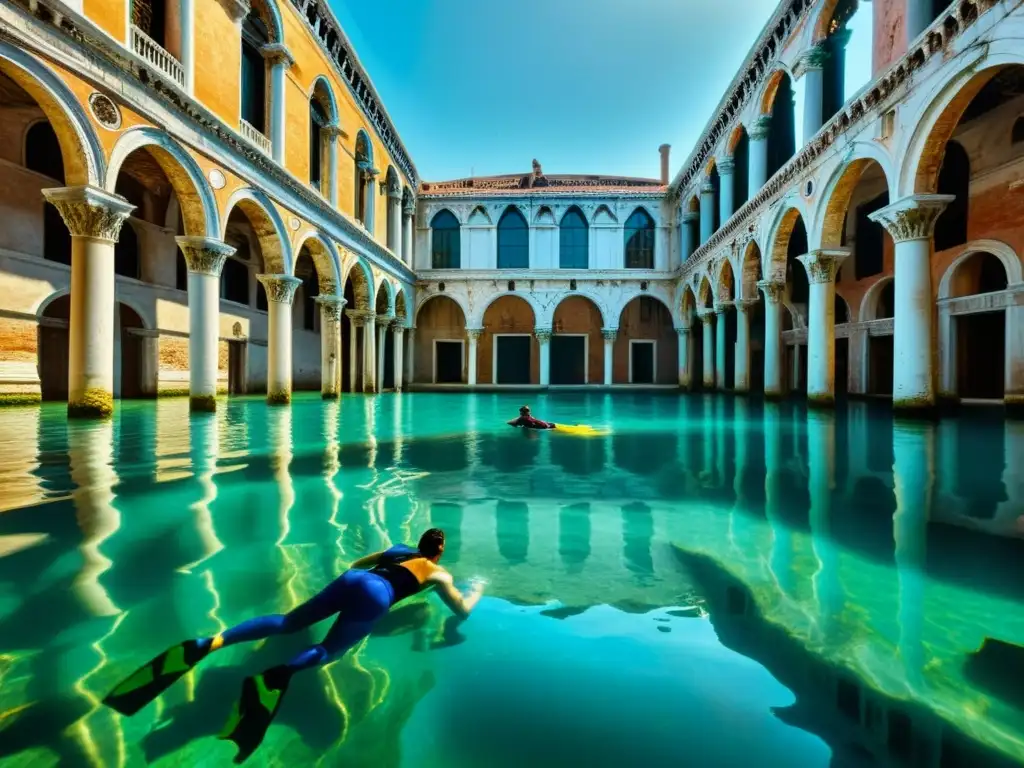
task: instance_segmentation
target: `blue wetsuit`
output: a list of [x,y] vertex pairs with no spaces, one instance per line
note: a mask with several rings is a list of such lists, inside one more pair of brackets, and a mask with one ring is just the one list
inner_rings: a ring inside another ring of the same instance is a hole
[[[370,633],[376,621],[386,615],[393,605],[422,590],[424,586],[411,571],[400,564],[423,556],[418,549],[404,545],[397,545],[382,553],[379,562],[370,570],[348,570],[317,594],[287,614],[263,616],[248,620],[221,633],[224,646],[261,639],[280,634],[293,633],[309,627],[335,614],[339,614],[322,642],[302,651],[286,665],[291,673],[319,665],[349,650]],[[208,645],[211,639],[205,639],[202,643]]]

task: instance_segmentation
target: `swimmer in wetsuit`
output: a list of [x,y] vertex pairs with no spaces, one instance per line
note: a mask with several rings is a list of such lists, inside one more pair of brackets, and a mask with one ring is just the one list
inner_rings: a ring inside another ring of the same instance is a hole
[[556,429],[557,425],[554,423],[541,421],[532,417],[529,406],[525,405],[519,409],[519,417],[507,422],[508,426],[521,427],[526,429],[543,430]]
[[239,750],[234,762],[243,762],[258,747],[277,712],[291,678],[297,671],[317,667],[349,650],[372,632],[375,622],[387,614],[394,604],[432,587],[455,615],[466,618],[482,596],[482,582],[476,582],[465,596],[455,588],[451,574],[437,564],[445,549],[444,532],[435,528],[423,533],[416,548],[400,545],[362,558],[316,595],[287,614],[252,618],[215,636],[186,641],[157,656],[116,687],[103,701],[123,715],[133,715],[215,650],[235,644],[300,631],[331,616],[339,614],[322,642],[305,649],[287,663],[243,680],[241,697],[219,738],[236,742]]

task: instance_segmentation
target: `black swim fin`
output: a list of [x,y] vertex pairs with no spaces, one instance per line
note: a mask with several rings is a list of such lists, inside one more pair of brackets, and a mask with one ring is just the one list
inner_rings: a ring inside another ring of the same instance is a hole
[[141,667],[120,683],[104,698],[103,702],[123,715],[132,716],[156,698],[209,654],[209,646],[201,649],[196,640],[187,640],[168,649]]
[[279,708],[288,687],[292,672],[286,667],[280,666],[268,670],[261,674],[246,678],[243,682],[241,695],[219,738],[234,742],[239,749],[234,761],[237,765],[244,762],[261,744]]

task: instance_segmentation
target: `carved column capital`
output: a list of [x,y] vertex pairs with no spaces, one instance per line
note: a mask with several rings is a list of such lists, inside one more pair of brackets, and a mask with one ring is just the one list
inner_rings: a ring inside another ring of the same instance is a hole
[[375,315],[374,320],[377,326],[386,328],[390,324],[395,321],[395,316],[388,314]]
[[534,334],[540,344],[545,344],[550,341],[552,334],[552,328],[539,328],[534,330]]
[[329,319],[335,322],[340,322],[343,309],[347,303],[345,299],[336,295],[326,295],[322,294],[315,298],[316,303],[320,305],[323,319]]
[[714,186],[710,179],[706,179],[701,186],[700,190],[701,194],[713,194],[715,190]]
[[403,217],[410,218],[415,215],[415,204],[408,201],[403,203],[402,214],[403,212]]
[[798,257],[798,259],[804,266],[807,271],[809,283],[818,284],[833,282],[841,265],[850,254],[850,249],[833,249],[829,250],[816,250]]
[[467,338],[477,342],[484,332],[484,328],[466,328]]
[[689,335],[691,331],[691,327],[678,327],[675,329],[680,338],[685,337]]
[[763,115],[755,121],[749,133],[749,137],[751,141],[759,141],[766,140],[770,134],[771,122],[771,115]]
[[285,69],[289,69],[294,65],[295,61],[294,57],[283,43],[271,43],[261,47],[260,52],[263,56],[272,66],[283,65]]
[[682,217],[682,222],[685,224],[695,224],[699,223],[700,217],[699,211],[689,211],[684,213]]
[[294,299],[296,290],[302,281],[298,278],[289,275],[257,274],[257,278],[264,287],[267,295],[268,302],[281,303],[291,305]]
[[702,308],[697,311],[697,316],[704,325],[708,325],[714,322],[716,313],[715,308]]
[[716,165],[720,175],[732,175],[735,169],[735,161],[733,157],[721,159]]
[[717,302],[716,302],[713,308],[714,313],[719,314],[723,314],[734,306],[734,302],[730,300],[722,300]]
[[735,301],[734,304],[738,312],[744,313],[749,311],[758,304],[760,300],[756,298],[749,298],[745,299],[740,299]]
[[772,305],[780,303],[785,295],[785,283],[780,281],[762,280],[757,283],[757,288],[761,291],[767,304]]
[[221,4],[228,13],[233,23],[238,23],[244,20],[251,10],[250,0],[221,0]]
[[219,278],[227,258],[236,252],[235,248],[222,241],[201,237],[182,236],[174,238],[185,258],[189,273],[208,275]]
[[798,62],[799,66],[799,71],[798,76],[809,70],[819,70],[823,68],[829,54],[824,44],[820,43],[805,52]]
[[136,207],[123,198],[92,186],[81,186],[46,189],[42,190],[46,200],[57,209],[73,237],[84,237],[113,242],[117,242],[122,225]]
[[397,321],[393,329],[393,333],[399,338],[403,335],[407,328],[398,322]]
[[602,329],[601,333],[603,338],[607,342],[613,342],[617,339],[618,329]]
[[913,195],[897,201],[869,215],[870,219],[884,227],[896,243],[913,240],[930,239],[933,233],[935,222],[948,204],[955,199],[955,195]]
[[367,314],[365,310],[354,309],[344,310],[354,328],[360,328],[364,326],[367,318]]

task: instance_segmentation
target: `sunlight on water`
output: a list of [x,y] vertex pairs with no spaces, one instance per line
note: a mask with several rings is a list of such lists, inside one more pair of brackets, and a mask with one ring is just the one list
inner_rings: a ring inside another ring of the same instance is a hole
[[539,396],[531,404],[539,417],[611,429],[606,436],[526,433],[503,426],[521,403],[508,395],[403,395],[329,401],[303,395],[289,408],[270,408],[256,398],[223,400],[217,414],[189,418],[186,399],[122,404],[111,423],[69,423],[59,405],[0,412],[0,766],[108,766],[226,764],[233,747],[216,739],[245,675],[273,666],[323,635],[326,627],[216,654],[133,718],[123,718],[99,703],[119,680],[162,649],[185,638],[211,634],[257,614],[288,611],[318,591],[355,559],[440,525],[449,537],[444,563],[460,582],[477,575],[489,580],[488,593],[469,622],[458,622],[432,597],[403,603],[353,653],[297,678],[253,765],[477,766],[670,764],[811,766],[868,764],[881,756],[910,764],[1007,765],[1024,761],[1024,691],[979,651],[986,638],[1024,645],[1024,425],[979,415],[936,423],[900,423],[862,403],[828,413],[730,398],[606,394]]

